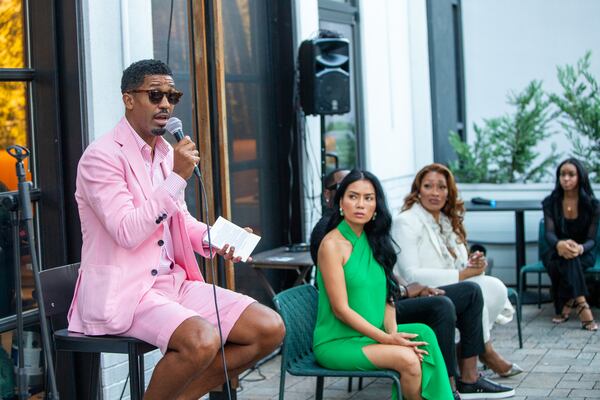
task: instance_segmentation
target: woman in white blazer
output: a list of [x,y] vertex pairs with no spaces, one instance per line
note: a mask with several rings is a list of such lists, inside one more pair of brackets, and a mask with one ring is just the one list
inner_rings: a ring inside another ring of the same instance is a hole
[[473,281],[481,287],[484,300],[482,323],[487,352],[479,358],[501,376],[511,376],[522,371],[519,367],[506,361],[493,350],[490,339],[490,331],[495,321],[501,324],[509,322],[512,318],[514,310],[508,299],[506,286],[497,278],[485,275],[487,262],[483,253],[475,252],[469,256],[466,245],[466,235],[463,224],[464,204],[458,197],[458,192],[453,175],[448,168],[440,164],[432,164],[423,168],[416,176],[412,184],[411,192],[406,198],[401,212],[394,220],[392,231],[393,238],[401,248],[395,268],[396,273],[409,282],[417,282],[434,287],[452,284],[465,280]]

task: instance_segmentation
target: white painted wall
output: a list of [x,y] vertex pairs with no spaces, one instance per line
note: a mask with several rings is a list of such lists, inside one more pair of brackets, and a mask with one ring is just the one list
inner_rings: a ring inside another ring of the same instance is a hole
[[425,0],[372,0],[360,2],[361,41],[365,119],[365,135],[367,168],[382,180],[391,209],[399,208],[416,171],[424,165],[431,162],[433,156],[426,8]]
[[84,34],[86,73],[86,87],[90,137],[90,141],[102,135],[113,127],[123,114],[123,106],[121,101],[120,84],[122,71],[134,61],[146,58],[151,58],[153,54],[151,0],[107,0],[101,1],[85,0],[83,4]]
[[[588,50],[592,50],[592,71],[600,78],[600,26],[597,19],[600,14],[600,0],[462,0],[466,98],[467,134],[470,141],[474,135],[472,128],[473,121],[481,125],[482,119],[498,116],[509,111],[505,98],[509,91],[521,91],[532,79],[542,79],[546,90],[559,91],[559,85],[556,76],[556,65],[574,64]],[[566,155],[571,146],[563,134],[558,134],[549,141],[555,141]],[[549,144],[545,143],[539,147],[539,151],[548,152]]]
[[[425,0],[371,0],[359,2],[359,24],[361,53],[362,85],[365,130],[364,135],[366,152],[365,156],[367,168],[382,180],[391,208],[399,207],[416,170],[433,159],[427,30]],[[307,236],[320,216],[320,130],[318,117],[307,117],[306,126],[304,165],[305,229]],[[318,28],[318,2],[314,0],[301,0],[295,4],[298,43],[314,35]]]

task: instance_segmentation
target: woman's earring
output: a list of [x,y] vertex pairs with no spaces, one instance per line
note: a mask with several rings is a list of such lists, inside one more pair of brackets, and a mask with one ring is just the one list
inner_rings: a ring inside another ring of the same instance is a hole
[[375,211],[372,218],[373,222],[376,218],[377,214],[377,212]]
[[341,216],[344,216],[344,213],[342,207],[340,207],[339,210]]

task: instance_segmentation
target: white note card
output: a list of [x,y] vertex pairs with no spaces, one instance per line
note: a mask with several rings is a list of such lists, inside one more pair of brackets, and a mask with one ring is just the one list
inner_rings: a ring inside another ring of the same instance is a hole
[[[211,239],[212,246],[218,249],[222,248],[227,244],[235,248],[234,257],[241,257],[241,262],[246,262],[246,261],[262,237],[255,234],[251,233],[220,216],[212,226],[210,229]],[[208,244],[208,235],[205,235],[203,239],[204,244]]]

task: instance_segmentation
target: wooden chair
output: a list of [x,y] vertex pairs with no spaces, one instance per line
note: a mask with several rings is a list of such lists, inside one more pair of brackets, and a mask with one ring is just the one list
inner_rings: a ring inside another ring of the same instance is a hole
[[[64,352],[69,355],[69,360],[72,367],[67,373],[74,374],[73,353],[92,353],[94,358],[90,389],[91,398],[96,398],[98,394],[99,371],[97,371],[98,361],[101,353],[116,353],[128,355],[130,385],[130,396],[132,400],[141,400],[145,391],[144,374],[144,354],[157,348],[147,343],[130,337],[116,336],[87,336],[82,334],[71,332],[64,328],[67,324],[66,316],[71,303],[79,270],[79,263],[44,270],[40,274],[41,283],[43,288],[46,317],[53,332],[54,345],[57,352]],[[76,381],[72,375],[72,382]],[[56,371],[60,374],[65,372]]]

